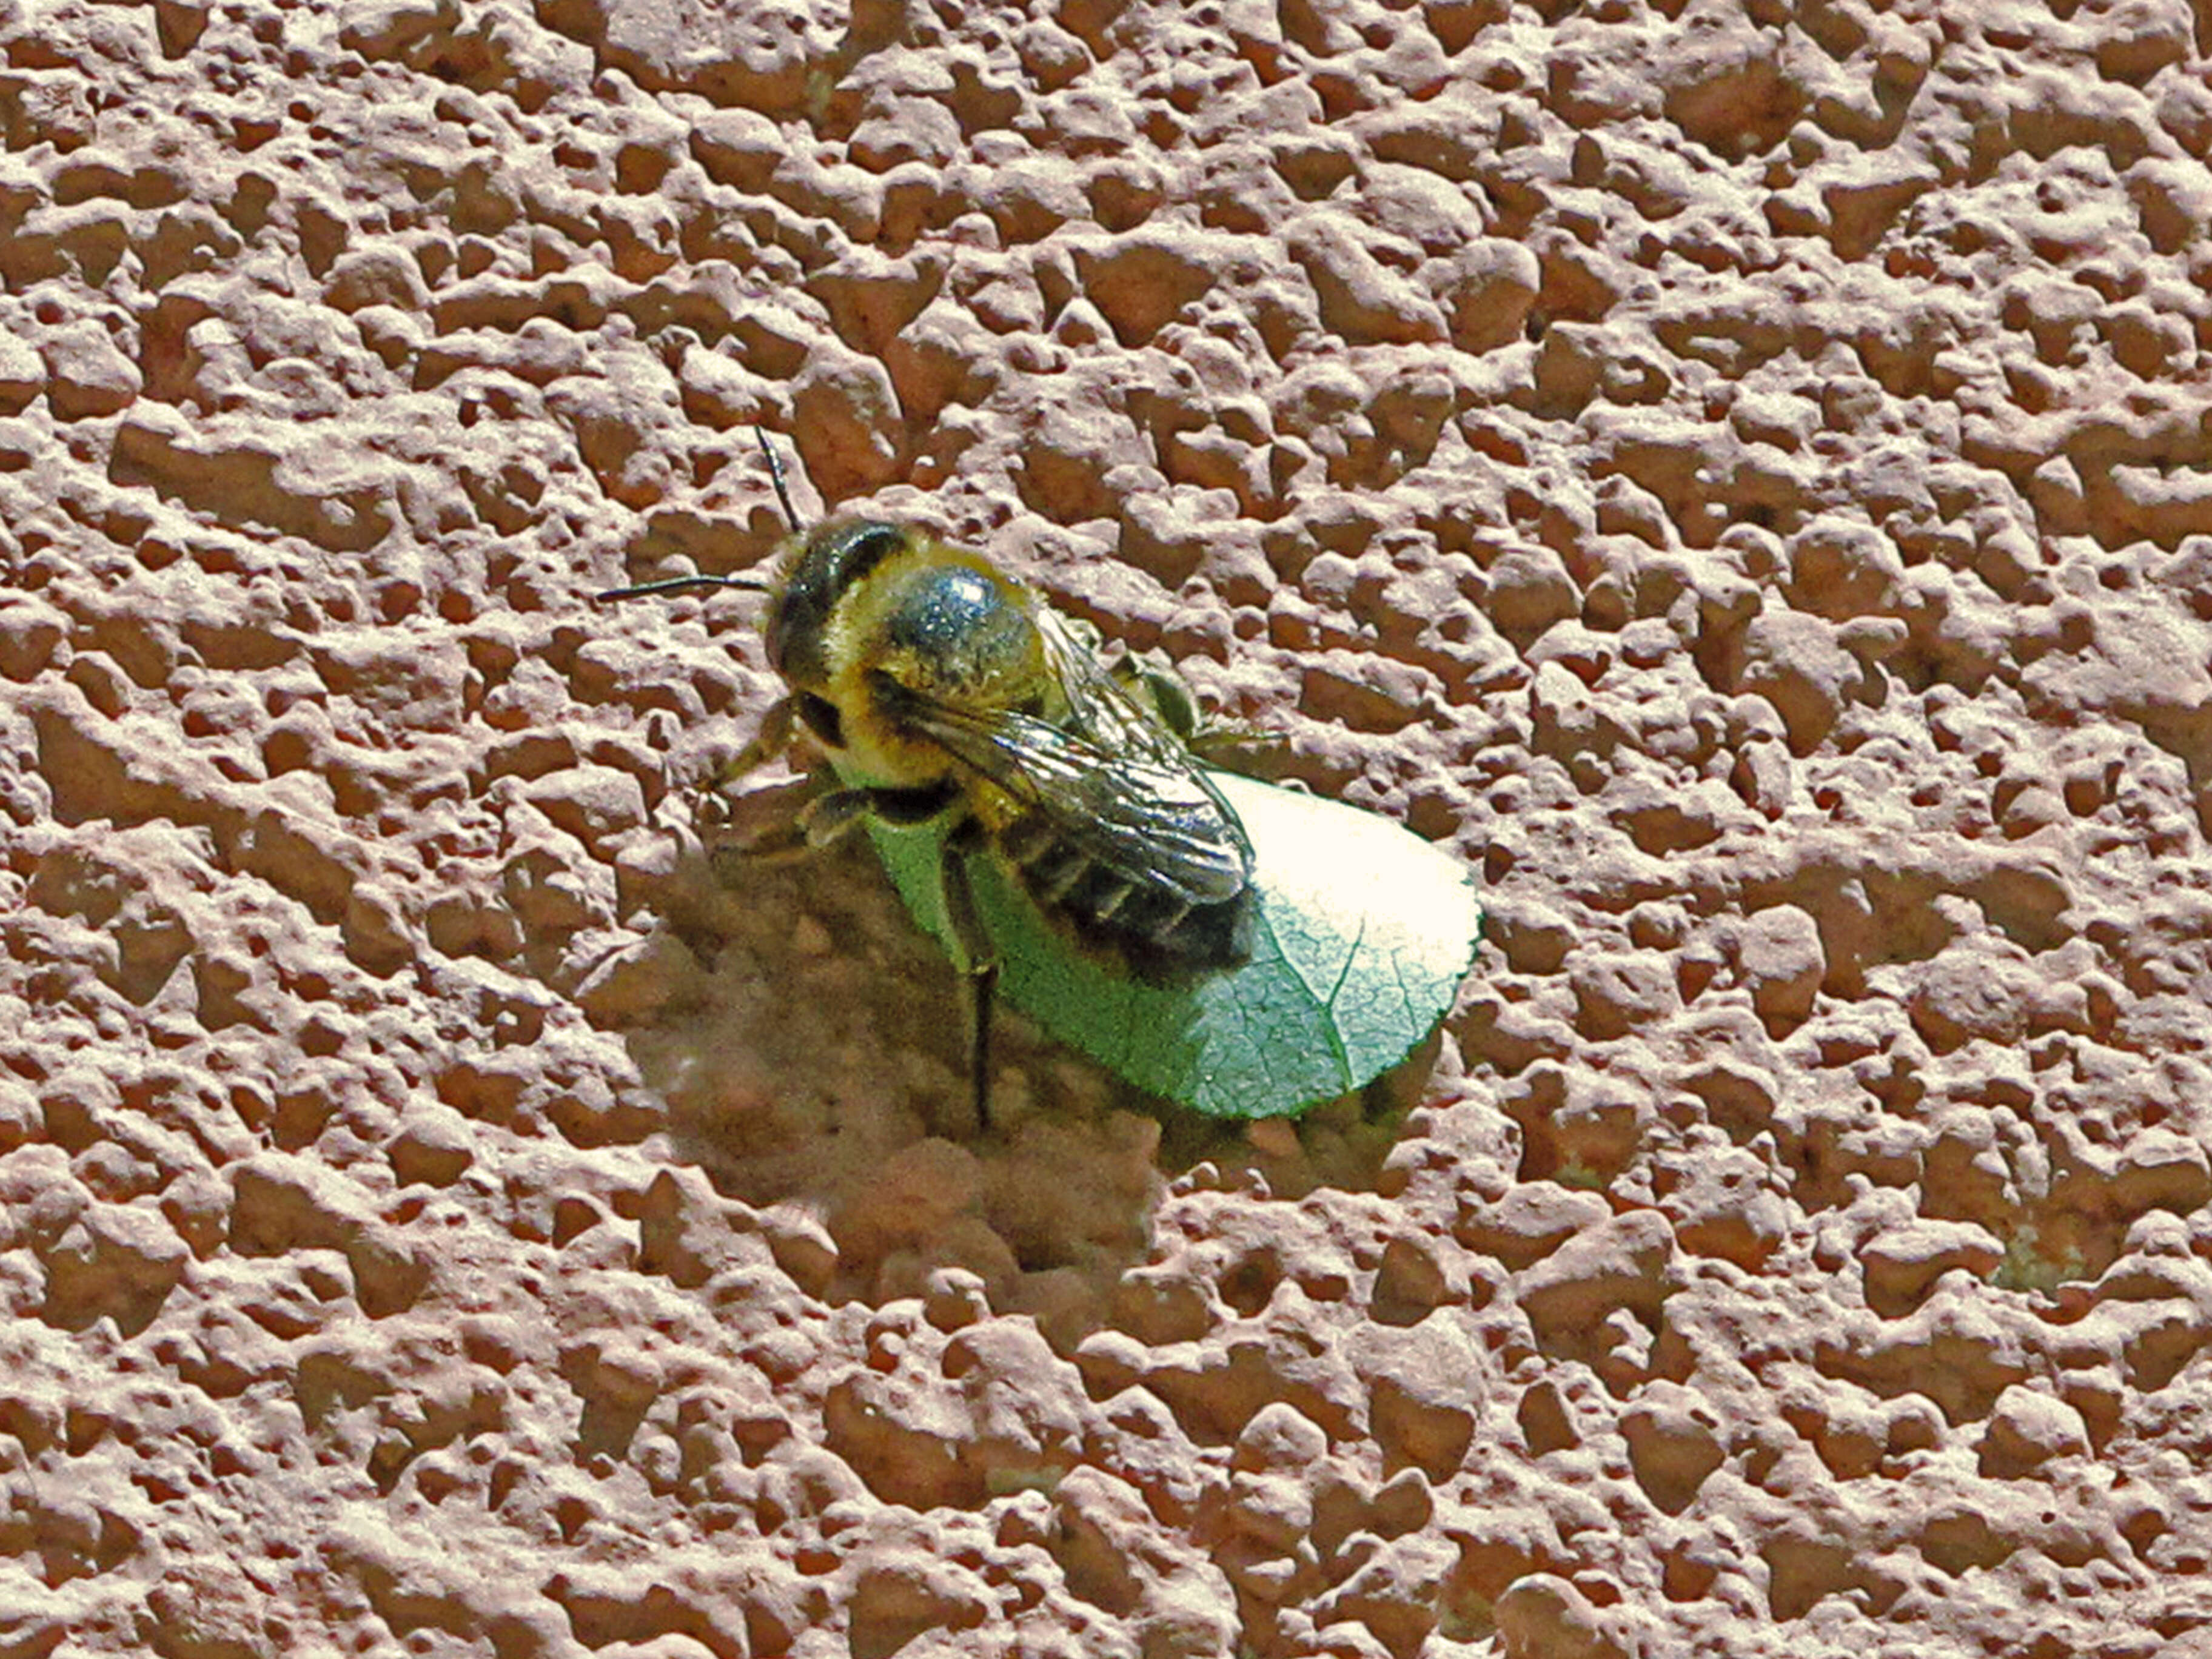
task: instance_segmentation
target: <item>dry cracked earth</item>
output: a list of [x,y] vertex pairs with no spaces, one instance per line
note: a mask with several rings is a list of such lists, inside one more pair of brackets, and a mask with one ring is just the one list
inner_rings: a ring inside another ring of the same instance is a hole
[[[0,1656],[410,1654],[512,1659],[1535,1659],[2153,1658],[2212,1651],[2212,11],[2176,0],[858,0],[0,3]],[[1480,872],[1486,941],[1426,1069],[1372,1100],[1249,1131],[1178,1117],[1016,1024],[985,1134],[967,1120],[951,981],[859,848],[771,866],[727,856],[728,826],[784,789],[720,776],[776,695],[744,595],[595,608],[615,583],[760,567],[781,532],[753,426],[776,434],[804,511],[863,505],[984,548],[1115,641],[1173,655],[1212,706],[1276,734],[1270,775],[1398,817]]]

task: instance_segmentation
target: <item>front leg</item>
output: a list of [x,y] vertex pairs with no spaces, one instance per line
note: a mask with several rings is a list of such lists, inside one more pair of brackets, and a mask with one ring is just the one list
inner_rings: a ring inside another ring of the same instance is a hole
[[791,745],[794,727],[793,700],[787,696],[768,708],[754,737],[741,750],[719,769],[717,783],[726,785],[785,752]]
[[820,792],[821,777],[808,781],[809,796],[800,806],[761,832],[738,842],[734,850],[747,857],[774,860],[836,845],[856,826],[872,819],[897,828],[915,828],[942,815],[953,801],[955,792],[947,785],[908,789],[851,786]]

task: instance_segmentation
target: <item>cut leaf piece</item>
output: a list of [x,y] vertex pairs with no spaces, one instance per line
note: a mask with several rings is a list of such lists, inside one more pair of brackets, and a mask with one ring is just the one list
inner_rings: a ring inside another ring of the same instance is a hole
[[[1288,1115],[1360,1088],[1406,1058],[1447,1012],[1473,960],[1481,917],[1468,867],[1391,820],[1343,805],[1219,772],[1212,775],[1242,819],[1255,852],[1250,959],[1239,965],[1153,984],[1131,975],[1112,960],[1079,949],[987,854],[970,860],[980,919],[1000,959],[1000,993],[1057,1037],[1117,1072],[1140,1088],[1215,1116],[1248,1118]],[[939,876],[942,826],[899,829],[871,823],[870,831],[887,870],[919,926],[951,951]]]

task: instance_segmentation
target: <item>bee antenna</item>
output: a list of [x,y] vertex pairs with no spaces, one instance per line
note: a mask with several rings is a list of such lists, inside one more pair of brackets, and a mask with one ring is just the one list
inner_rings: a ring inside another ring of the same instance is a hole
[[684,592],[702,588],[726,588],[754,592],[769,592],[769,584],[757,578],[734,575],[698,574],[671,578],[603,591],[592,595],[597,602]]
[[764,429],[756,425],[756,434],[768,465],[779,503],[788,528],[796,532],[800,527],[789,495],[784,468]]

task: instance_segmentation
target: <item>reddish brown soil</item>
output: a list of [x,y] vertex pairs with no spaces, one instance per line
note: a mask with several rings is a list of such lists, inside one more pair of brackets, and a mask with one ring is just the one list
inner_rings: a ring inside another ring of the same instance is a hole
[[[762,0],[0,3],[0,1656],[484,1655],[487,1659],[1475,1659],[2136,1658],[2212,1651],[2212,15],[2175,0],[1038,0],[1031,5]],[[750,426],[788,446],[806,509],[862,502],[984,546],[1111,637],[1170,651],[1214,703],[1288,738],[1269,765],[1462,853],[1486,880],[1491,934],[1416,1104],[1387,1123],[1345,1105],[1245,1135],[1158,1114],[1031,1030],[1008,1031],[993,1134],[967,1125],[951,981],[859,849],[771,869],[711,857],[707,787],[775,695],[741,596],[595,610],[596,588],[763,560],[779,531]]]

